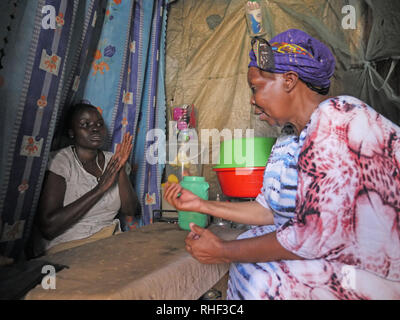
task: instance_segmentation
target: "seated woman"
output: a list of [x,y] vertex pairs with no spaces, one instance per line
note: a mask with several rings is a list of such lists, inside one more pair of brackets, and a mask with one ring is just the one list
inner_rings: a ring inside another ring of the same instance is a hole
[[106,138],[106,129],[103,118],[96,107],[86,104],[78,104],[71,108],[68,123],[68,135],[73,140],[73,144],[51,154],[39,204],[38,213],[39,228],[44,239],[44,248],[47,253],[52,253],[110,236],[121,231],[119,221],[116,216],[119,212],[126,215],[134,215],[138,203],[136,195],[129,180],[125,167],[126,162],[132,149],[132,137],[128,132],[124,137],[122,143],[117,146],[115,154],[101,150]]
[[233,241],[223,241],[208,230],[192,224],[186,243],[186,250],[202,263],[231,263],[228,295],[228,299],[400,299],[400,128],[358,99],[348,96],[326,98],[335,64],[333,55],[325,45],[302,31],[292,29],[278,35],[269,42],[262,39],[253,39],[248,74],[248,80],[252,93],[251,101],[261,118],[271,125],[291,124],[295,131],[295,136],[288,135],[277,142],[266,166],[263,189],[256,201],[249,203],[228,203],[203,200],[178,185],[168,185],[164,197],[179,210],[201,212],[236,222],[257,225]]

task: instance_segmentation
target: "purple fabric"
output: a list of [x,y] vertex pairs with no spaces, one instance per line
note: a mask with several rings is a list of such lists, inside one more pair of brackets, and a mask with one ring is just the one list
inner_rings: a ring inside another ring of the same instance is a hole
[[257,59],[253,50],[254,49],[251,49],[249,54],[250,58],[250,62],[248,67],[257,67],[257,68],[259,67],[257,63]]
[[[330,87],[330,81],[335,69],[335,59],[329,48],[323,43],[300,30],[294,29],[290,29],[272,38],[270,42],[274,54],[275,64],[275,73],[284,73],[288,71],[293,71],[297,72],[302,80],[315,86],[322,88],[326,88]],[[249,67],[258,67],[256,57],[252,48],[249,55],[251,60]]]

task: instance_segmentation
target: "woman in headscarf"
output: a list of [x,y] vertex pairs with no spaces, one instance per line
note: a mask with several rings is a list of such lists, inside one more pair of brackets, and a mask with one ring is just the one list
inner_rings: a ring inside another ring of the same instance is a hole
[[291,126],[294,132],[276,144],[265,170],[263,187],[253,206],[257,210],[238,212],[245,207],[235,208],[238,204],[218,203],[202,200],[177,185],[168,186],[165,198],[180,210],[199,211],[226,219],[260,226],[252,228],[233,241],[223,241],[207,230],[192,224],[186,243],[187,250],[202,263],[216,263],[231,262],[228,299],[400,299],[400,128],[379,114],[363,102],[351,96],[326,97],[335,66],[334,56],[325,45],[300,30],[291,29],[273,38],[270,43],[262,39],[253,39],[247,80],[253,93],[251,99],[261,119],[272,125]]

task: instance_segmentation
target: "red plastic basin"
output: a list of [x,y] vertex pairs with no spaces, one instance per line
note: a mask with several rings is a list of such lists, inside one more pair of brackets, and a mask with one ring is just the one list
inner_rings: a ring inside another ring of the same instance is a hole
[[215,168],[213,169],[216,173],[223,193],[227,196],[232,197],[237,197],[252,198],[257,197],[261,190],[263,182],[263,174],[266,167],[249,167],[245,168]]

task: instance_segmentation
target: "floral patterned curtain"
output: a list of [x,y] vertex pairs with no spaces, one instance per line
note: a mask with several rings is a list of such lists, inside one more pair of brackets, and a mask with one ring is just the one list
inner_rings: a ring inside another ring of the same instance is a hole
[[[0,49],[0,99],[4,116],[1,120],[0,138],[2,147],[0,155],[0,255],[21,259],[31,231],[50,150],[58,144],[54,142],[55,133],[63,126],[63,117],[69,106],[74,102],[86,100],[97,106],[102,113],[109,130],[108,150],[113,150],[125,132],[130,131],[135,137],[135,151],[130,162],[137,169],[134,186],[141,200],[149,194],[155,194],[147,205],[142,201],[142,219],[130,222],[132,228],[151,222],[151,210],[160,206],[159,192],[162,166],[150,166],[143,160],[147,146],[140,130],[146,131],[155,128],[165,129],[165,100],[163,80],[164,48],[167,0],[41,0],[35,1],[19,0],[7,0],[0,3],[0,35],[7,39]],[[46,20],[54,7],[55,17],[55,27],[45,28],[50,20]],[[141,148],[144,152],[137,154]]]
[[101,36],[92,67],[83,95],[83,99],[99,107],[109,127],[110,135],[109,147],[112,151],[126,131],[131,132],[135,138],[135,146],[132,163],[137,169],[134,182],[142,207],[142,216],[140,220],[128,220],[129,228],[135,228],[152,222],[152,209],[160,209],[160,185],[162,168],[147,163],[145,157],[148,146],[145,142],[147,132],[152,129],[157,128],[165,130],[165,98],[163,81],[164,67],[164,52],[166,16],[165,1],[160,0],[150,1],[141,0],[124,2],[113,0],[108,3]]

